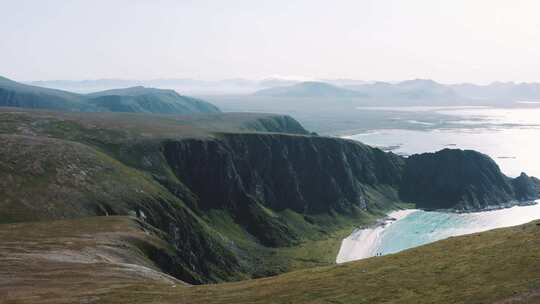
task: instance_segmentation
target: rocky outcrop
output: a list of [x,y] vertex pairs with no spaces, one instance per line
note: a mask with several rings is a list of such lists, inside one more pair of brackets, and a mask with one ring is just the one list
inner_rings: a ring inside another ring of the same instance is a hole
[[530,177],[522,172],[520,176],[512,180],[512,185],[514,189],[515,197],[520,201],[528,201],[538,199],[540,196],[540,180],[534,177]]
[[[375,216],[403,201],[416,203],[419,208],[475,210],[517,203],[538,197],[539,181],[524,174],[513,180],[504,176],[490,158],[474,151],[446,150],[404,158],[354,141],[309,135],[291,117],[266,115],[261,117],[246,114],[208,115],[182,120],[176,118],[160,121],[163,125],[151,123],[153,135],[137,135],[136,129],[130,129],[121,123],[136,124],[144,132],[144,124],[121,116],[102,116],[99,126],[78,124],[75,119],[55,121],[52,114],[45,117],[5,113],[0,123],[0,157],[0,223],[80,218],[91,216],[132,215],[157,229],[156,235],[166,242],[170,251],[163,255],[155,253],[153,260],[168,273],[190,283],[214,282],[276,274],[290,269],[290,248],[278,248],[321,239],[339,228],[347,227],[369,217]],[[234,131],[227,133],[194,129],[213,121]],[[192,126],[181,136],[166,135],[174,129],[178,126]],[[273,131],[300,133],[296,134],[280,134]],[[74,117],[63,113],[62,117]]]
[[31,136],[0,135],[0,223],[47,221],[61,219],[73,219],[94,216],[133,215],[161,231],[161,236],[175,251],[166,253],[167,259],[155,253],[156,263],[164,267],[164,271],[189,283],[213,282],[228,279],[239,278],[242,268],[237,258],[222,239],[216,237],[216,233],[189,208],[180,197],[184,196],[189,200],[189,190],[184,189],[176,195],[168,192],[152,179],[89,146],[69,141]]
[[331,138],[269,134],[225,134],[218,140],[198,140],[167,141],[163,145],[163,152],[168,163],[180,180],[201,197],[201,208],[234,208],[238,203],[238,197],[247,196],[274,210],[290,209],[303,213],[316,213],[332,211],[345,212],[352,206],[365,209],[369,206],[364,188],[384,185],[395,186],[399,183],[403,161],[400,157],[354,142]]
[[[355,209],[366,210],[387,202],[373,199],[372,192],[395,199],[394,193],[388,189],[397,186],[400,180],[403,159],[393,154],[384,152],[355,142],[332,138],[275,134],[223,134],[218,140],[197,139],[177,141],[168,141],[163,143],[163,153],[168,164],[180,181],[188,187],[199,199],[198,207],[203,210],[218,209],[231,210],[237,220],[268,246],[281,246],[290,243],[289,236],[280,232],[288,232],[287,223],[281,222],[277,217],[266,214],[265,209],[278,212],[288,209],[303,215],[327,213],[349,214]],[[279,232],[271,235],[280,236],[273,239],[267,237],[268,229]]]
[[524,175],[512,180],[504,175],[496,163],[489,157],[476,151],[451,149],[445,149],[439,152],[414,155],[407,159],[402,181],[399,192],[401,199],[410,202],[415,202],[418,208],[436,209],[481,210],[522,203],[539,197],[537,189],[538,185],[537,180]]

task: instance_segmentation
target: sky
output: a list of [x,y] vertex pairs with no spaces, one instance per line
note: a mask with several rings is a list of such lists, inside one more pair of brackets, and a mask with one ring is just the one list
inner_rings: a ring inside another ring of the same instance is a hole
[[33,80],[122,78],[127,79],[190,78],[212,80],[228,78],[245,78],[258,79],[278,76],[303,79],[343,78],[391,81],[418,78],[429,78],[445,83],[467,82],[484,83],[499,81],[540,82],[540,0],[311,0],[214,0],[33,0],[0,0],[0,75],[21,81]]

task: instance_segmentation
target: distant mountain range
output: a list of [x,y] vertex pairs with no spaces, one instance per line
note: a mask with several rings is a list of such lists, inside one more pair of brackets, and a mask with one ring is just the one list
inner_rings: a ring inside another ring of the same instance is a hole
[[174,90],[193,95],[249,95],[270,97],[295,98],[307,97],[314,98],[361,98],[362,104],[385,105],[458,105],[481,104],[505,104],[518,101],[540,101],[540,83],[495,82],[487,85],[479,85],[467,83],[457,84],[443,84],[427,79],[418,79],[395,82],[365,81],[350,79],[324,79],[313,81],[302,81],[297,79],[283,78],[271,78],[256,80],[238,78],[210,81],[191,79],[182,79],[171,78],[167,79],[141,80],[107,79],[73,81],[69,80],[38,81],[28,82],[26,84],[81,93],[89,93],[123,87],[143,86]]
[[453,88],[436,82],[432,80],[416,79],[396,83],[380,82],[376,82],[371,84],[355,85],[346,86],[346,88],[360,92],[361,92],[366,96],[380,100],[407,102],[421,102],[426,101],[432,103],[439,103],[444,102],[455,103],[469,99],[467,96],[460,96]]
[[47,109],[70,111],[106,112],[129,112],[175,114],[212,113],[221,112],[217,107],[205,101],[191,97],[183,96],[172,90],[149,88],[140,86],[103,91],[90,94],[79,94],[60,90],[22,84],[0,76],[0,106]]
[[284,97],[365,97],[364,93],[336,86],[323,82],[304,82],[288,86],[271,88],[258,91],[254,94],[261,96]]
[[255,95],[259,96],[289,98],[308,97],[333,98],[359,98],[361,102],[376,105],[457,105],[484,104],[506,104],[520,101],[529,102],[540,101],[540,83],[493,83],[488,85],[460,84],[445,85],[426,79],[414,79],[395,83],[385,82],[378,82],[354,84],[346,84],[339,86],[323,82],[304,82],[291,85],[271,88],[257,91]]
[[180,92],[191,94],[250,94],[258,90],[271,87],[293,85],[301,81],[275,78],[270,78],[257,81],[237,78],[211,81],[192,79],[184,79],[170,78],[168,79],[134,80],[116,79],[78,80],[59,80],[26,82],[26,84],[57,89],[67,90],[82,93],[86,93],[112,89],[121,87],[143,86],[167,89],[173,89]]
[[360,98],[368,100],[373,99],[380,103],[386,101],[396,102],[396,104],[404,102],[413,103],[424,101],[434,103],[438,103],[442,101],[446,101],[454,103],[464,99],[456,93],[454,89],[430,80],[410,80],[397,83],[378,82],[370,83],[345,84],[342,86],[338,86],[323,82],[304,82],[291,85],[278,87],[257,91],[254,95],[272,97],[296,98],[300,97],[321,98]]

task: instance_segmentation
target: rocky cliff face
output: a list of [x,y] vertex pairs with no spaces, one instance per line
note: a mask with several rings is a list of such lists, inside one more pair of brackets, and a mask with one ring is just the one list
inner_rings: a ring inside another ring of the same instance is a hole
[[[395,199],[395,193],[387,190],[398,185],[404,160],[395,155],[354,142],[331,138],[274,134],[222,134],[218,140],[196,140],[168,141],[163,143],[163,153],[167,162],[179,180],[189,188],[199,198],[198,207],[203,210],[218,209],[231,210],[237,220],[264,243],[271,246],[287,245],[293,235],[283,235],[279,232],[290,232],[287,223],[280,221],[279,217],[269,215],[263,210],[267,209],[278,212],[288,209],[303,215],[329,213],[349,214],[355,209],[366,210],[386,202],[373,199],[372,193],[377,192],[382,196],[388,196],[388,200]],[[269,235],[280,236],[276,238],[268,238],[268,229],[277,231]]]
[[537,199],[540,195],[540,180],[534,177],[529,177],[526,173],[521,173],[521,175],[511,181],[514,191],[515,197],[520,201],[528,201]]
[[[162,266],[164,271],[191,283],[215,281],[240,277],[241,267],[237,259],[225,243],[212,232],[211,228],[188,208],[182,199],[167,191],[152,179],[87,145],[56,139],[27,136],[5,135],[0,134],[0,140],[3,144],[0,148],[0,223],[26,222],[61,219],[72,219],[93,216],[129,215],[136,216],[161,231],[161,237],[176,251],[163,253],[169,258],[163,259],[158,253],[156,263]],[[189,195],[189,190],[185,189],[179,195]]]
[[403,200],[416,203],[419,208],[436,209],[480,210],[514,204],[538,198],[538,184],[537,180],[524,175],[512,180],[503,174],[496,163],[486,155],[474,151],[446,149],[435,153],[426,153],[412,156],[407,159],[402,182],[400,186],[400,196]]
[[200,196],[202,209],[217,208],[234,208],[241,193],[274,210],[290,209],[303,213],[316,213],[332,211],[345,212],[352,206],[364,209],[368,208],[365,188],[383,185],[396,186],[399,182],[404,161],[399,157],[358,143],[331,138],[286,135],[280,134],[223,134],[219,140],[198,140],[168,141],[163,144],[163,152],[168,163],[182,182]]
[[[449,150],[412,156],[406,159],[350,140],[306,135],[306,131],[289,117],[268,117],[261,119],[236,115],[210,116],[194,118],[199,123],[182,121],[182,125],[199,126],[210,120],[236,130],[229,133],[193,132],[191,128],[181,138],[162,134],[161,126],[167,133],[179,126],[176,120],[162,126],[152,123],[152,137],[136,134],[137,128],[128,128],[137,121],[119,116],[107,122],[108,116],[99,117],[99,127],[95,123],[77,124],[65,113],[59,121],[50,114],[46,116],[3,113],[0,122],[0,217],[1,223],[88,217],[94,215],[132,215],[160,230],[159,237],[167,242],[173,252],[156,256],[157,262],[166,272],[191,283],[212,282],[273,274],[289,270],[290,256],[276,256],[283,250],[326,236],[347,219],[347,228],[368,216],[375,216],[403,201],[416,203],[421,209],[451,208],[474,210],[537,198],[540,187],[537,179],[523,175],[513,180],[504,176],[494,162],[486,156],[473,151]],[[296,132],[300,134],[278,134],[274,131]],[[266,133],[258,133],[248,128],[256,128]]]

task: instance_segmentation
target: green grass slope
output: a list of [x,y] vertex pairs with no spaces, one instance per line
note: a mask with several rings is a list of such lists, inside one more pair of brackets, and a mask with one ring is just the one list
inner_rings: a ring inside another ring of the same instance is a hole
[[206,113],[217,113],[221,111],[215,106],[207,102],[191,97],[183,96],[172,90],[138,87],[109,90],[86,95],[87,103],[95,106],[100,109],[104,109],[113,112],[127,112],[150,113],[183,114]]
[[11,107],[46,109],[69,111],[102,112],[125,112],[148,113],[175,114],[217,113],[221,112],[217,107],[205,101],[198,99],[181,95],[172,90],[138,87],[110,90],[88,94],[77,94],[65,91],[28,85],[16,82],[0,76],[0,106]]
[[[96,216],[139,214],[144,221],[161,231],[160,238],[175,248],[174,255],[167,264],[161,265],[168,273],[191,282],[203,282],[243,278],[242,268],[226,243],[219,237],[217,232],[210,227],[186,205],[185,200],[191,199],[189,191],[185,191],[186,197],[176,197],[147,173],[128,166],[95,147],[85,144],[55,138],[15,135],[0,135],[0,139],[3,144],[0,148],[0,223],[43,221],[58,219],[71,219]],[[107,140],[104,135],[100,140]],[[205,252],[204,255],[193,254]]]
[[82,95],[77,94],[60,90],[39,87],[22,84],[0,76],[0,106],[15,107],[32,108],[51,109],[56,110],[77,111],[84,110],[90,107],[85,105],[82,100]]
[[[342,238],[351,232],[353,228],[374,222],[388,210],[398,208],[401,201],[398,194],[405,162],[403,158],[353,141],[309,135],[301,126],[289,117],[242,113],[183,116],[112,113],[53,112],[15,109],[2,109],[0,116],[0,223],[43,221],[113,215],[136,215],[143,221],[160,231],[159,236],[173,248],[173,257],[162,264],[161,270],[190,283],[221,282],[274,275],[297,269],[333,264]],[[536,194],[534,180],[524,177],[515,183],[523,194]],[[295,133],[281,135],[275,131]],[[454,155],[460,151],[448,152]]]
[[[313,265],[327,265],[334,262],[340,239],[350,233],[354,225],[374,220],[374,215],[362,212],[346,217],[327,214],[306,219],[302,214],[288,210],[270,210],[257,201],[243,210],[259,218],[259,222],[279,230],[261,229],[261,233],[277,234],[283,228],[294,232],[295,238],[294,246],[278,247],[265,245],[252,233],[246,230],[246,223],[238,220],[238,211],[225,208],[200,209],[201,195],[193,192],[176,176],[164,155],[164,142],[183,142],[196,139],[211,143],[223,137],[223,133],[215,133],[212,128],[240,132],[235,135],[241,138],[249,133],[253,125],[264,129],[305,133],[304,129],[290,122],[291,118],[261,114],[214,114],[206,116],[180,117],[153,115],[106,113],[90,114],[11,109],[5,109],[0,114],[0,194],[0,223],[43,221],[58,219],[71,219],[100,215],[122,215],[142,213],[147,222],[163,232],[162,239],[175,247],[176,259],[166,268],[169,273],[193,283],[212,282],[270,275]],[[320,249],[319,244],[332,244]]]
[[167,247],[140,223],[126,217],[101,217],[78,220],[38,223],[0,224],[1,247],[0,262],[0,300],[4,303],[68,303],[79,302],[102,303],[188,303],[192,304],[259,303],[355,303],[495,303],[499,304],[518,303],[538,303],[540,299],[540,222],[536,221],[525,225],[451,238],[396,254],[328,267],[318,267],[267,278],[231,283],[189,286],[157,272],[151,248],[166,253]]
[[190,303],[502,303],[538,303],[540,299],[540,222],[537,221],[526,225],[448,239],[400,253],[336,266],[312,269],[290,273],[271,278],[213,286],[203,286],[182,290],[181,296],[190,299]]

